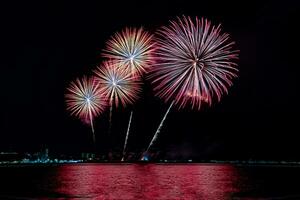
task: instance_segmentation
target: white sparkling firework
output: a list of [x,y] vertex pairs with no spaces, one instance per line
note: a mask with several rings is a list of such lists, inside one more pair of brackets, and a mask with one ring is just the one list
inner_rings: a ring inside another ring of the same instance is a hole
[[140,85],[138,81],[132,75],[127,73],[119,67],[119,64],[112,61],[106,61],[94,71],[97,82],[99,84],[101,92],[105,97],[105,98],[109,100],[110,106],[115,105],[117,108],[120,104],[124,107],[129,104],[134,103],[138,98],[140,91]]
[[104,109],[106,105],[106,101],[100,91],[98,85],[93,78],[88,79],[87,77],[83,77],[81,80],[79,79],[72,81],[67,89],[67,92],[65,96],[66,99],[67,109],[73,115],[79,118],[84,122],[88,122],[91,126],[93,132],[94,134],[93,119],[101,113]]
[[131,74],[134,76],[141,76],[153,65],[154,61],[153,53],[155,49],[154,47],[155,45],[153,38],[153,35],[143,30],[143,28],[135,29],[137,28],[126,28],[125,30],[116,33],[107,43],[107,45],[104,51],[103,56],[119,63],[121,68],[127,73]]

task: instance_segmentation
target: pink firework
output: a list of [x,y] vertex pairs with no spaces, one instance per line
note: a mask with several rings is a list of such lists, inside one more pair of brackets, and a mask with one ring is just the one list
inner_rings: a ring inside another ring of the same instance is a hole
[[222,94],[228,92],[228,87],[232,85],[232,79],[237,76],[237,65],[235,61],[238,59],[238,50],[234,50],[234,42],[231,41],[227,33],[221,33],[220,25],[216,26],[211,25],[211,22],[202,18],[201,20],[196,17],[194,22],[190,17],[184,17],[170,22],[169,26],[162,27],[158,32],[157,42],[158,48],[156,53],[157,59],[157,64],[152,68],[150,76],[156,94],[167,102],[171,101],[170,105],[159,125],[147,149],[147,152],[157,139],[165,120],[173,105],[176,104],[181,108],[190,103],[192,108],[200,109],[203,102],[207,103],[211,105],[214,98],[220,101]]
[[80,118],[83,122],[90,123],[93,132],[94,134],[93,119],[101,113],[104,109],[106,105],[106,101],[101,93],[98,85],[93,78],[88,79],[86,76],[81,79],[76,79],[76,81],[71,82],[68,88],[67,87],[67,92],[65,96],[67,105],[67,110],[69,110],[71,114]]
[[112,61],[104,61],[101,66],[98,67],[94,72],[96,76],[96,80],[100,87],[101,92],[109,101],[111,108],[114,104],[117,108],[120,104],[125,107],[127,104],[131,104],[137,100],[140,89],[140,85],[138,81],[132,75],[127,73],[121,69],[120,64]]
[[222,95],[228,92],[228,87],[232,85],[232,79],[237,76],[237,66],[236,62],[238,58],[239,51],[234,49],[234,42],[230,39],[229,34],[221,32],[220,25],[216,26],[212,25],[211,22],[205,19],[199,19],[196,17],[194,21],[189,17],[177,18],[177,21],[171,21],[169,25],[161,28],[158,32],[157,42],[158,48],[156,53],[157,59],[157,64],[152,68],[150,77],[152,81],[156,94],[167,102],[172,101],[180,107],[185,107],[188,103],[193,108],[200,109],[203,102],[211,104],[214,98],[220,101]]
[[111,59],[119,63],[121,68],[127,73],[129,73],[135,76],[140,76],[144,73],[153,65],[154,61],[153,53],[155,49],[154,47],[155,45],[153,39],[153,35],[145,31],[141,28],[138,29],[134,28],[126,28],[125,30],[116,33],[108,42],[103,54],[104,57]]

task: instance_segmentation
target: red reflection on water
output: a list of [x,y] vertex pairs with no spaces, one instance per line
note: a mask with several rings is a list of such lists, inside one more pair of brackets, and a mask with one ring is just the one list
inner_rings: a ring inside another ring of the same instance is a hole
[[230,199],[234,193],[239,191],[236,184],[239,178],[235,167],[228,165],[172,165],[158,164],[140,165],[136,164],[128,165],[116,165],[84,164],[82,165],[70,165],[62,166],[56,178],[59,183],[55,189],[56,193],[69,197],[74,198],[101,199],[141,199],[145,200],[162,199],[203,199],[207,200],[222,199]]

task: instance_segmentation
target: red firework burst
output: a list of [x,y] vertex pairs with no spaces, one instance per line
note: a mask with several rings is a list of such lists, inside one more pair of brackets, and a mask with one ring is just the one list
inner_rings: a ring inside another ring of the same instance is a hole
[[234,50],[234,42],[230,39],[229,34],[221,32],[220,25],[216,26],[212,25],[211,22],[205,19],[199,19],[196,17],[194,21],[189,17],[177,18],[177,21],[171,21],[169,25],[161,28],[158,32],[157,42],[158,48],[156,52],[157,62],[151,71],[150,78],[152,81],[156,95],[162,98],[166,101],[172,101],[180,107],[185,107],[188,103],[194,108],[200,109],[202,103],[205,102],[211,105],[214,98],[220,101],[222,95],[228,92],[228,87],[232,85],[232,79],[237,76],[237,66],[236,62],[238,58],[238,50]]

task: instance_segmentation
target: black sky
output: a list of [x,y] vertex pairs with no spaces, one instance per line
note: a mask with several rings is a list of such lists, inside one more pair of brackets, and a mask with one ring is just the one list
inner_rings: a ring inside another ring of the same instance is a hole
[[[42,3],[14,2],[1,6],[0,48],[1,52],[1,102],[0,151],[12,150],[21,151],[30,151],[37,150],[46,145],[54,152],[79,152],[90,148],[90,129],[78,120],[69,116],[65,109],[64,96],[65,88],[71,80],[84,75],[89,75],[97,63],[101,62],[100,52],[111,35],[125,27],[141,26],[152,32],[178,15],[206,17],[216,23],[222,23],[224,31],[229,32],[240,50],[239,77],[221,102],[199,112],[187,110],[180,111],[172,110],[155,147],[170,157],[183,157],[241,159],[255,158],[260,159],[300,159],[298,139],[299,88],[298,67],[299,41],[298,20],[299,4],[294,1],[257,1],[239,2],[227,1],[222,3],[203,1],[128,1],[121,3],[114,1],[105,2],[101,1],[52,3]],[[143,95],[135,106],[124,109],[119,109],[114,112],[112,142],[115,150],[122,147],[127,121],[132,108],[134,111],[132,132],[129,140],[129,150],[139,151],[147,146],[160,120],[168,106],[153,95],[146,81]],[[99,152],[107,147],[107,112],[96,121],[96,130]]]

